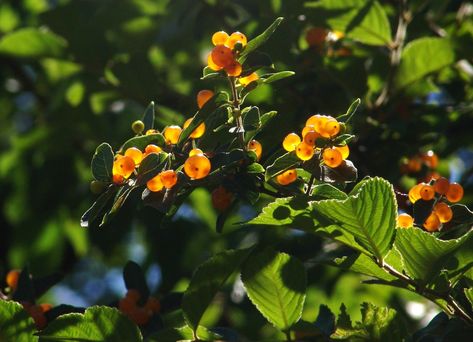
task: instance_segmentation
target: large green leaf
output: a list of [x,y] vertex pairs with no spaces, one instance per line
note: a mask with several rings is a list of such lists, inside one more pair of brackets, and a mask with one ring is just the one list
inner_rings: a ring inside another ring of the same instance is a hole
[[112,172],[114,156],[113,151],[110,145],[106,143],[101,143],[97,148],[94,154],[92,159],[91,166],[92,173],[95,179],[99,181],[108,182],[112,181]]
[[388,17],[384,9],[378,1],[354,0],[321,0],[314,3],[310,3],[305,6],[311,7],[318,11],[317,16],[323,20],[334,30],[345,32],[348,37],[369,45],[388,45],[391,41],[391,29]]
[[413,279],[421,284],[426,284],[439,274],[439,272],[448,262],[449,257],[465,243],[473,235],[472,231],[458,239],[450,240],[441,240],[429,233],[417,228],[410,228],[406,229],[398,229],[394,244],[396,248],[400,253],[402,257],[405,270]]
[[455,57],[454,50],[450,41],[445,38],[437,38],[430,37],[426,38],[419,38],[407,44],[402,53],[401,60],[395,79],[395,84],[398,89],[403,88],[417,81],[422,79],[429,74],[437,71],[451,64],[455,61]]
[[267,320],[281,330],[286,331],[300,319],[305,298],[306,284],[306,272],[302,263],[297,259],[285,253],[280,253],[270,250],[266,250],[257,254],[253,255],[246,261],[242,271],[242,280],[247,291],[249,298]]
[[182,301],[182,309],[186,320],[190,327],[195,330],[198,326],[201,319],[205,311],[211,302],[217,292],[231,275],[239,269],[241,264],[249,255],[251,249],[244,249],[240,250],[228,250],[212,257],[200,266],[195,272],[187,289],[184,294]]
[[266,181],[267,181],[274,177],[291,168],[293,168],[297,165],[301,163],[301,160],[296,155],[295,151],[291,151],[286,153],[280,157],[275,160],[272,164],[268,166],[266,170],[265,177]]
[[38,338],[34,334],[36,331],[35,325],[33,320],[23,308],[21,304],[13,301],[0,300],[0,341],[14,341],[23,342],[38,341]]
[[283,18],[279,17],[262,33],[253,39],[249,41],[242,53],[241,52],[240,59],[240,63],[243,63],[247,55],[251,52],[255,50],[266,42],[275,31],[280,24],[283,20]]
[[393,281],[397,279],[379,267],[373,259],[362,253],[357,253],[349,256],[345,256],[334,260],[334,263],[339,267],[359,273],[363,274],[379,279],[387,281]]
[[67,42],[61,37],[51,32],[35,28],[23,28],[3,36],[0,40],[0,55],[4,55],[21,58],[59,57],[63,52],[67,44]]
[[63,315],[52,321],[43,331],[38,333],[42,341],[56,341],[60,340],[67,341],[110,342],[117,342],[121,341],[126,342],[142,341],[142,337],[139,329],[127,317],[120,313],[117,309],[103,306],[92,306],[86,310],[84,314],[74,313]]
[[326,222],[319,221],[321,225],[330,226],[336,226],[352,235],[356,242],[376,257],[377,261],[381,262],[390,250],[393,241],[395,230],[395,223],[397,212],[397,204],[392,185],[384,179],[378,178],[372,178],[365,182],[360,188],[359,192],[345,200],[326,200],[312,203],[313,214],[317,217],[321,215],[327,219]]

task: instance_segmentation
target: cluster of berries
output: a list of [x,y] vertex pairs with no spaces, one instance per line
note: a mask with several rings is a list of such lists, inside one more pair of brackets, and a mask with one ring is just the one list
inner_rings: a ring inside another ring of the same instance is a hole
[[118,306],[120,311],[128,317],[132,321],[136,324],[140,326],[146,325],[149,321],[152,316],[160,311],[161,306],[159,300],[155,298],[150,296],[146,301],[145,305],[139,305],[139,301],[141,297],[140,292],[135,289],[129,289],[126,294],[124,298],[120,299]]
[[[282,143],[283,148],[289,152],[294,150],[299,160],[306,161],[312,159],[316,154],[322,159],[324,164],[331,168],[335,168],[341,165],[345,159],[349,156],[349,148],[347,144],[343,143],[339,145],[334,143],[334,140],[345,128],[344,124],[339,123],[334,117],[316,114],[311,116],[307,121],[301,133],[302,139],[297,133],[289,133],[284,139]],[[297,173],[296,169],[290,169],[277,176],[276,181],[283,186],[294,182],[297,178]],[[324,139],[324,147],[317,147],[317,139]]]
[[[135,147],[131,147],[126,150],[123,155],[116,154],[112,169],[113,181],[116,184],[122,184],[133,174],[144,158],[152,153],[171,153],[174,145],[178,143],[182,131],[190,125],[193,119],[190,118],[184,122],[183,128],[177,125],[172,125],[165,128],[162,133],[165,139],[166,145],[164,149],[156,145],[152,144],[147,145],[143,151]],[[200,179],[206,177],[209,173],[211,168],[211,164],[209,160],[200,149],[195,148],[190,151],[183,168],[186,175],[192,179]],[[155,192],[174,187],[178,180],[178,176],[176,171],[168,168],[157,175],[147,182],[147,188],[151,191]],[[205,104],[215,94],[210,90],[202,90],[197,95],[197,103],[200,110]],[[192,139],[197,139],[203,136],[206,130],[205,123],[200,123],[189,136]],[[155,130],[148,130],[145,134],[147,135],[159,133]],[[141,133],[137,128],[134,132]]]
[[[445,177],[440,177],[429,184],[425,183],[420,183],[411,188],[408,194],[410,202],[414,204],[416,201],[420,200],[429,201],[434,200],[432,211],[423,224],[423,226],[427,231],[432,232],[438,231],[442,224],[449,222],[453,218],[453,214],[452,210],[447,202],[452,203],[459,202],[463,197],[464,191],[462,186],[457,183],[450,183]],[[402,214],[398,216],[398,227],[405,228],[413,226],[414,222],[413,218],[407,214]]]
[[429,150],[429,151],[417,154],[409,158],[404,158],[401,162],[400,169],[401,173],[406,174],[417,174],[421,171],[423,166],[428,170],[425,180],[428,181],[439,178],[441,176],[434,170],[437,168],[439,161],[438,157],[433,150]]

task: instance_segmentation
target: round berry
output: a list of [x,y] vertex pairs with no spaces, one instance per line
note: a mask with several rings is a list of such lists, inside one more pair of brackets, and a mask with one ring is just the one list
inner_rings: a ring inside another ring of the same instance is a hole
[[315,132],[315,129],[313,125],[307,125],[309,126],[305,126],[302,131],[301,134],[303,138],[310,132]]
[[432,212],[429,216],[425,221],[423,225],[423,226],[427,231],[432,232],[438,231],[441,224],[441,222],[439,218],[435,212]]
[[211,58],[214,63],[218,66],[223,68],[235,62],[234,55],[231,49],[227,47],[222,45],[215,46],[211,53]]
[[326,122],[328,121],[330,117],[317,114],[312,116],[306,121],[306,126],[314,126],[314,130],[320,134],[323,135],[322,133],[325,132],[324,129]]
[[435,191],[433,187],[433,186],[426,184],[421,187],[419,192],[422,199],[427,201],[433,199],[435,196]]
[[301,138],[295,133],[289,133],[284,139],[282,144],[284,149],[289,152],[295,150],[298,144],[301,142]]
[[175,125],[171,125],[171,126],[166,127],[163,132],[164,137],[165,137],[167,145],[168,144],[175,144],[178,142],[180,134],[181,134],[182,130],[183,129],[179,126]]
[[215,32],[212,37],[212,41],[213,45],[217,46],[218,45],[224,45],[227,40],[229,37],[229,35],[224,31],[217,31],[219,32]]
[[209,160],[206,156],[202,154],[198,154],[187,158],[184,164],[184,171],[190,178],[195,179],[200,179],[206,177],[209,173],[211,169],[211,164]]
[[425,153],[421,155],[421,158],[428,167],[433,169],[437,167],[438,165],[438,156],[431,150],[430,150]]
[[434,206],[433,210],[437,215],[441,223],[445,223],[450,221],[452,219],[453,215],[452,209],[451,209],[449,205],[443,202],[439,202]]
[[207,64],[210,69],[214,71],[218,71],[223,69],[223,67],[218,65],[214,62],[212,58],[212,54],[210,52],[207,58]]
[[459,184],[455,182],[450,184],[447,193],[446,192],[446,197],[449,202],[454,203],[458,202],[463,198],[464,192],[463,187]]
[[141,162],[143,158],[143,154],[138,148],[134,147],[129,147],[125,152],[125,156],[131,157],[136,165],[139,165]]
[[439,194],[442,195],[446,195],[446,194],[448,191],[450,184],[449,180],[444,177],[439,177],[435,182],[433,186],[435,191]]
[[253,73],[245,77],[240,77],[239,79],[239,83],[243,86],[245,87],[246,86],[252,82],[256,81],[260,78],[259,77],[254,71]]
[[158,153],[162,152],[161,146],[160,148],[159,146],[152,144],[150,144],[145,147],[145,155],[147,155],[151,153]]
[[204,89],[204,90],[199,91],[197,95],[197,104],[199,109],[200,109],[204,106],[207,101],[211,99],[214,96],[214,92],[211,90]]
[[162,184],[165,188],[170,189],[176,184],[178,179],[177,174],[174,170],[167,170],[160,173]]
[[323,28],[319,27],[312,27],[306,32],[305,39],[309,46],[320,46],[324,44],[327,34],[327,30]]
[[228,76],[231,76],[236,77],[240,75],[242,71],[242,67],[240,63],[237,61],[235,60],[233,61],[224,67],[224,69],[227,73]]
[[225,212],[230,206],[233,200],[233,193],[229,191],[224,187],[223,186],[219,186],[212,191],[211,198],[213,207],[220,212]]
[[6,282],[9,287],[13,290],[16,290],[18,283],[18,281],[21,271],[17,269],[15,269],[9,271],[6,276]]
[[92,180],[90,184],[90,189],[93,194],[99,194],[103,192],[105,188],[105,184],[103,182],[95,180]]
[[342,146],[336,146],[335,149],[339,151],[341,153],[342,157],[343,161],[344,160],[349,156],[349,147],[348,145],[344,145]]
[[408,194],[410,202],[413,204],[419,199],[421,198],[420,191],[421,188],[425,185],[427,184],[423,183],[419,183],[410,189]]
[[125,180],[125,178],[121,175],[117,174],[113,174],[112,178],[112,182],[117,185],[118,185],[122,184]]
[[[201,137],[204,135],[206,128],[205,124],[203,121],[201,124],[196,127],[190,135],[189,137],[193,139],[196,139]],[[184,129],[187,128],[190,124],[192,122],[193,118],[190,118],[186,120],[183,126]]]
[[127,314],[134,310],[136,307],[136,302],[131,299],[127,297],[120,299],[118,305],[119,310],[124,313]]
[[254,151],[257,157],[257,160],[260,160],[262,153],[262,147],[261,143],[256,140],[251,140],[248,144],[248,150]]
[[228,39],[226,40],[225,45],[229,47],[231,49],[233,49],[238,42],[244,47],[247,43],[247,39],[245,35],[242,33],[237,31],[237,32],[232,33]]
[[415,173],[420,171],[422,166],[421,161],[418,157],[413,157],[409,159],[407,166],[408,171],[412,173]]
[[308,131],[304,136],[304,142],[311,146],[315,147],[317,138],[320,138],[320,134],[314,131]]
[[335,148],[326,148],[323,152],[323,159],[326,165],[331,168],[335,168],[339,166],[342,162],[343,160],[341,152],[339,151]]
[[112,174],[116,175],[115,174],[123,176],[125,179],[129,177],[133,172],[135,168],[135,163],[133,159],[129,156],[120,156],[114,161],[113,165]]
[[330,118],[325,123],[320,129],[321,129],[320,133],[323,137],[330,138],[335,136],[339,133],[340,129],[340,125],[336,119]]
[[133,122],[131,127],[133,132],[136,134],[141,134],[144,130],[145,126],[142,120],[137,120]]
[[204,154],[202,150],[197,148],[195,148],[191,150],[188,155],[190,157],[196,155],[202,155]]
[[298,158],[304,161],[309,160],[311,159],[314,154],[314,150],[313,146],[310,145],[303,141],[299,144],[298,144],[295,151]]
[[414,219],[408,214],[405,213],[398,215],[397,222],[397,226],[403,228],[408,228],[413,226],[414,222]]
[[136,303],[141,297],[141,295],[139,291],[135,289],[128,289],[126,294],[125,297],[125,298],[129,298],[131,300]]
[[157,192],[162,190],[164,186],[162,181],[161,179],[161,175],[159,174],[149,180],[146,185],[149,190],[153,192]]
[[128,317],[136,324],[140,326],[146,325],[147,324],[149,320],[151,315],[150,311],[143,307],[135,307],[132,311],[128,313]]
[[282,173],[277,176],[276,177],[277,182],[281,185],[287,185],[294,182],[297,178],[297,173],[296,169],[290,169]]

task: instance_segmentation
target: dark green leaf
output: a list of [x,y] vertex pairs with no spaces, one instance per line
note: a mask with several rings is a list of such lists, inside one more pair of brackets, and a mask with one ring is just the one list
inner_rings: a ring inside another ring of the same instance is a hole
[[23,309],[22,305],[14,301],[0,300],[0,341],[4,341],[6,342],[10,341],[29,342],[38,341],[38,337],[33,335],[36,331],[35,325],[33,320],[27,312]]
[[100,214],[104,212],[108,204],[113,197],[117,192],[119,188],[116,186],[111,186],[103,193],[102,193],[89,209],[82,215],[80,225],[85,228],[89,227],[95,220],[99,218]]
[[267,54],[255,51],[246,56],[245,61],[242,66],[242,72],[240,76],[245,77],[260,69],[264,67],[270,67],[272,64],[272,60]]
[[339,116],[336,119],[341,122],[349,122],[355,113],[361,102],[361,99],[357,98],[356,100],[352,102],[352,103],[349,107],[346,113]]
[[106,182],[111,182],[112,178],[112,171],[114,158],[114,154],[112,149],[110,145],[106,143],[101,143],[97,148],[94,154],[92,159],[91,166],[92,173],[95,179],[99,181]]
[[261,124],[260,125],[256,130],[250,131],[245,132],[245,142],[247,143],[255,137],[277,114],[277,111],[271,111],[266,113],[261,116],[260,117]]
[[273,163],[266,168],[265,178],[266,182],[287,170],[295,167],[302,162],[296,155],[295,151],[291,151],[286,153],[280,157],[276,159]]
[[240,63],[243,63],[247,55],[251,52],[255,50],[266,42],[275,31],[280,24],[283,20],[283,17],[279,17],[262,33],[253,39],[249,41],[245,48],[241,54],[239,59]]
[[319,313],[317,318],[315,322],[314,323],[316,327],[317,327],[328,337],[333,333],[335,332],[335,316],[328,307],[329,306],[324,305],[320,305],[319,308]]
[[261,78],[263,83],[266,84],[272,83],[283,79],[295,75],[295,72],[291,71],[279,71],[281,72],[271,73],[273,74],[262,75]]
[[162,171],[165,165],[168,155],[164,153],[151,153],[144,158],[141,162],[139,167],[137,173],[136,185],[139,186],[143,185]]
[[37,297],[34,286],[28,267],[24,267],[19,276],[17,287],[16,291],[13,294],[13,300],[20,302],[24,302],[35,303]]
[[128,140],[123,144],[118,152],[119,153],[124,153],[127,149],[131,147],[135,147],[141,150],[142,151],[144,151],[145,147],[150,144],[154,144],[158,146],[163,147],[165,146],[165,140],[163,135],[158,133],[153,134],[145,135],[134,137]]
[[123,272],[123,276],[125,284],[125,286],[128,290],[133,289],[137,290],[141,296],[139,302],[140,305],[143,305],[149,297],[150,293],[143,270],[138,264],[132,261],[128,261],[124,268]]
[[33,59],[47,57],[58,57],[62,55],[68,43],[61,37],[51,32],[41,29],[31,27],[29,28],[23,28],[5,35],[0,40],[0,55],[11,56],[17,58],[29,58]]
[[141,120],[144,124],[144,132],[145,132],[150,129],[154,129],[155,113],[155,105],[153,101],[152,100],[146,109]]
[[255,106],[251,106],[253,107],[246,107],[250,109],[246,111],[242,111],[243,121],[244,119],[244,125],[245,131],[258,129],[261,125],[261,120],[260,115],[259,108]]

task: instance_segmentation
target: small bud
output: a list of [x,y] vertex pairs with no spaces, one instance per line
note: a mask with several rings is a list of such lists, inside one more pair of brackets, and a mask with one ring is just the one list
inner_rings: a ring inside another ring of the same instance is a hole
[[144,130],[145,126],[142,120],[137,120],[133,122],[131,127],[134,133],[137,134],[141,134]]

